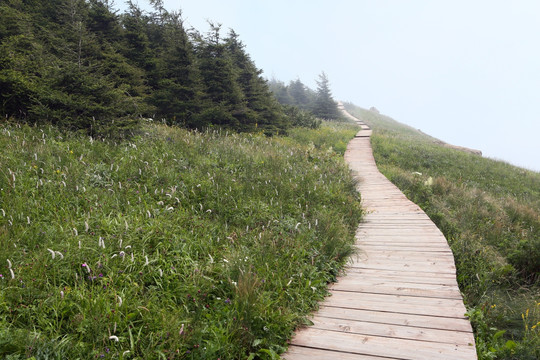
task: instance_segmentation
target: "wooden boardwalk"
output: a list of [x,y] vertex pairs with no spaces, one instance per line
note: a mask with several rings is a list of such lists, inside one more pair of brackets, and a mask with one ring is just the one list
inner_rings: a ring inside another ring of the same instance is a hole
[[325,359],[348,360],[414,359],[437,360],[477,359],[471,325],[464,315],[466,311],[457,285],[453,255],[444,236],[423,211],[408,199],[378,171],[373,157],[370,142],[371,131],[368,126],[355,119],[363,128],[349,144],[344,158],[360,181],[358,187],[367,213],[357,232],[358,254],[354,256],[346,274],[330,287],[331,296],[322,303],[319,310],[312,318],[313,326],[298,330],[291,341],[289,349],[283,358],[289,360],[314,360]]

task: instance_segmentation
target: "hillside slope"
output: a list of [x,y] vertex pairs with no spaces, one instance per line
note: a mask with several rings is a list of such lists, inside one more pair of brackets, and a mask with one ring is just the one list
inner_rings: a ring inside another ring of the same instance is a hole
[[59,131],[53,127],[37,128],[3,123],[0,127],[0,287],[0,358],[117,359],[243,359],[252,354],[265,358],[281,351],[292,331],[326,293],[327,282],[333,280],[353,246],[356,227],[361,214],[359,196],[341,154],[333,150],[353,137],[358,128],[348,125],[323,125],[319,130],[293,129],[289,138],[213,131],[202,133],[148,123],[137,137],[117,144]]
[[540,301],[540,178],[540,174],[466,152],[448,148],[434,142],[433,138],[383,115],[357,107],[346,103],[347,110],[373,127],[372,145],[378,168],[409,197],[423,209],[445,234],[455,256],[459,282],[476,332],[477,350],[480,359],[536,359],[540,357]]

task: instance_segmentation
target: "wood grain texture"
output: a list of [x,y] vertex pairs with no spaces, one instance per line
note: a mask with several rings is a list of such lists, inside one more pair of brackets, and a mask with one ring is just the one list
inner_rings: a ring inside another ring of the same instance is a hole
[[322,303],[318,312],[311,319],[313,326],[298,329],[284,358],[289,360],[320,359],[354,360],[415,359],[477,359],[472,328],[466,317],[462,297],[457,285],[453,255],[444,236],[423,211],[415,204],[411,202],[377,170],[373,156],[370,141],[371,131],[367,125],[355,119],[363,128],[349,144],[345,156],[351,170],[358,179],[357,188],[361,193],[366,215],[356,232],[356,254],[352,256],[345,275],[329,288],[331,295]]

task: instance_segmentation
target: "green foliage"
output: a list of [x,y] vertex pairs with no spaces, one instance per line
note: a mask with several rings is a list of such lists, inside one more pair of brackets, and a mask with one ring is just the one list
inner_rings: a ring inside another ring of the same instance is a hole
[[539,357],[540,337],[537,326],[532,329],[540,320],[540,282],[540,174],[469,153],[443,147],[434,139],[384,116],[346,104],[347,108],[356,116],[368,123],[374,130],[372,144],[376,161],[381,171],[403,191],[409,198],[421,206],[447,237],[455,258],[458,282],[463,293],[475,331],[478,356],[482,359],[535,359]]
[[293,129],[289,132],[289,136],[299,143],[307,145],[311,148],[323,151],[332,152],[334,151],[341,155],[344,155],[349,141],[352,138],[358,133],[359,129],[357,124],[332,122],[328,121],[323,121],[321,126],[312,131],[306,131],[306,129],[298,128]]
[[341,116],[337,107],[337,104],[334,100],[331,93],[328,76],[323,72],[319,75],[319,79],[317,82],[318,87],[317,89],[317,93],[313,107],[313,111],[316,116],[323,119],[328,120],[337,120]]
[[299,127],[310,128],[315,129],[320,127],[322,120],[317,118],[312,114],[295,106],[285,105],[284,108],[285,113],[288,117],[292,123],[293,127]]
[[280,104],[282,104],[285,112],[291,121],[293,126],[307,127],[316,128],[321,120],[344,120],[337,107],[337,104],[332,97],[328,79],[324,71],[319,77],[317,82],[319,86],[316,92],[310,89],[302,83],[299,79],[292,81],[287,85],[279,81],[274,79],[269,83],[269,87]]
[[293,100],[293,104],[302,109],[307,110],[313,108],[313,104],[315,100],[316,94],[312,90],[308,88],[298,79],[294,81],[291,81],[287,89],[288,93]]
[[[333,280],[353,248],[354,235],[361,212],[358,194],[342,157],[329,149],[339,142],[347,142],[353,132],[325,127],[316,130],[304,129],[301,143],[293,138],[231,133],[220,130],[201,132],[150,124],[129,140],[118,143],[60,131],[56,128],[3,125],[0,129],[0,237],[0,357],[16,359],[75,358],[135,359],[278,358],[293,330],[326,294],[326,284]],[[304,145],[312,137],[318,146]]]
[[219,26],[213,26],[205,38],[194,31],[191,38],[184,28],[181,14],[168,12],[161,1],[151,1],[152,10],[145,11],[132,1],[128,1],[128,11],[118,16],[107,1],[59,0],[44,2],[23,2],[16,0],[7,0],[1,3],[0,48],[0,111],[3,116],[37,124],[49,123],[68,129],[81,129],[94,136],[119,136],[135,130],[141,117],[158,119],[167,123],[202,129],[208,126],[218,126],[240,131],[262,131],[269,135],[285,133],[291,124],[271,93],[259,70],[245,52],[242,44],[233,31],[227,39],[221,39]]

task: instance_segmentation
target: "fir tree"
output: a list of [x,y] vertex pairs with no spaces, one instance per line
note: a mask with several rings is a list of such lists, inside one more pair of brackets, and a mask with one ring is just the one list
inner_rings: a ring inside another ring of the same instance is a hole
[[195,51],[197,59],[197,63],[200,74],[203,87],[203,102],[204,109],[198,117],[197,126],[204,127],[213,124],[232,128],[236,128],[240,127],[240,119],[246,110],[243,100],[243,95],[240,87],[237,82],[237,73],[231,60],[227,53],[226,47],[220,35],[221,25],[210,24],[211,29],[205,37],[197,34],[195,38]]
[[318,86],[314,105],[313,112],[317,117],[328,120],[337,120],[340,116],[339,111],[337,105],[332,96],[327,75],[323,72],[319,75],[319,79],[317,82]]
[[247,108],[247,110],[240,119],[241,126],[240,130],[245,131],[252,131],[259,129],[269,134],[284,132],[288,125],[284,115],[275,99],[272,95],[265,79],[261,76],[262,70],[258,69],[245,51],[243,43],[239,39],[238,34],[231,30],[228,37],[225,42],[228,54],[232,60],[238,84],[243,93],[244,104]]
[[194,117],[201,111],[199,103],[201,92],[193,49],[183,25],[180,13],[167,13],[161,20],[162,38],[160,42],[161,46],[156,61],[156,71],[154,75],[156,79],[155,88],[150,97],[150,102],[156,107],[157,117],[166,119],[168,123],[192,126],[196,125]]
[[288,87],[288,92],[294,101],[294,104],[301,108],[307,108],[311,100],[308,96],[308,91],[304,84],[298,79],[294,80],[296,81],[291,81]]

